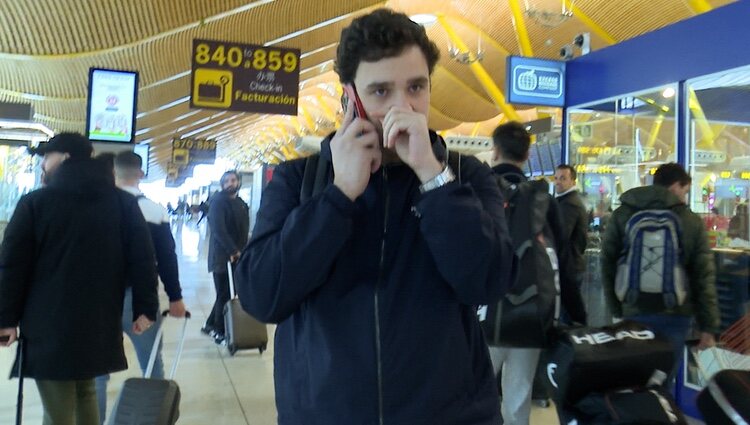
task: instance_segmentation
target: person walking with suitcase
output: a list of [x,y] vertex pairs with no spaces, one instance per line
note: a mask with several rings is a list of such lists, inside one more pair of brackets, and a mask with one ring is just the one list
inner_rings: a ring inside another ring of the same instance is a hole
[[216,293],[216,299],[212,310],[205,324],[201,329],[203,333],[212,337],[217,344],[223,344],[225,340],[225,330],[224,305],[230,300],[229,275],[233,271],[228,269],[227,262],[234,264],[239,259],[241,250],[247,245],[249,230],[249,209],[247,205],[238,195],[240,184],[240,175],[235,171],[227,171],[221,176],[220,183],[222,190],[213,195],[208,215],[210,234],[210,240],[208,256],[208,271],[213,273],[214,282]]
[[9,341],[0,345],[11,345],[19,336],[19,326],[23,345],[23,359],[17,359],[13,374],[17,375],[18,364],[23,363],[22,376],[35,379],[42,401],[45,425],[99,425],[99,420],[94,381],[96,376],[127,369],[123,347],[121,323],[124,293],[128,282],[133,282],[131,327],[135,333],[143,333],[156,319],[158,306],[155,262],[148,229],[135,197],[115,187],[113,175],[104,163],[91,158],[92,145],[83,135],[72,133],[60,133],[31,152],[45,156],[42,163],[44,187],[27,194],[20,199],[6,230],[0,251],[0,336],[9,336]]
[[678,163],[668,163],[660,166],[654,175],[653,185],[634,188],[624,193],[621,198],[622,205],[614,211],[603,238],[602,261],[603,281],[608,302],[616,317],[622,317],[645,324],[670,339],[674,348],[674,364],[664,384],[671,391],[687,338],[694,318],[700,333],[699,350],[715,346],[715,335],[719,328],[719,314],[715,281],[714,258],[709,246],[702,220],[685,205],[692,179]]
[[[184,317],[186,313],[179,277],[177,256],[175,250],[176,245],[171,232],[169,216],[163,207],[145,197],[139,188],[139,183],[144,175],[141,167],[143,158],[131,151],[123,151],[114,156],[114,172],[116,186],[138,198],[139,207],[149,227],[152,245],[156,256],[157,270],[169,299],[169,315],[178,318]],[[142,371],[145,372],[158,329],[161,325],[161,316],[158,316],[157,324],[142,334],[135,334],[128,325],[132,316],[132,283],[128,282],[129,287],[126,289],[122,315],[123,331],[131,340]],[[107,401],[107,385],[109,378],[108,374],[96,378],[96,387],[101,423],[105,422]],[[160,342],[156,350],[152,374],[152,378],[164,378],[164,370]]]
[[[506,425],[529,425],[532,390],[541,352],[559,314],[560,296],[573,322],[586,323],[586,315],[580,295],[575,286],[575,270],[571,266],[568,247],[557,203],[549,194],[548,183],[539,181],[531,182],[523,175],[522,165],[528,158],[531,141],[527,130],[519,122],[510,122],[497,127],[494,132],[493,170],[504,193],[506,219],[520,263],[518,282],[501,303],[488,306],[487,315],[482,324],[490,344],[489,348],[495,374],[502,372],[502,418]],[[526,293],[536,293],[535,297],[526,297]],[[523,298],[527,298],[524,302],[517,302]]]

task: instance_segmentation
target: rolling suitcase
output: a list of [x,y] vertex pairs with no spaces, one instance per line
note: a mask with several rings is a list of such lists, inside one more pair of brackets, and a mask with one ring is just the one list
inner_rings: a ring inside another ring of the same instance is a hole
[[[191,313],[187,312],[185,318],[175,360],[172,366],[168,379],[150,379],[152,373],[159,345],[163,335],[163,325],[158,329],[144,378],[131,378],[125,381],[121,392],[110,416],[109,425],[174,425],[179,417],[179,407],[181,395],[179,387],[173,379],[184,347],[188,319]],[[164,311],[163,316],[167,315],[168,311]]]
[[243,310],[240,301],[235,292],[233,273],[231,263],[228,263],[230,299],[224,306],[225,336],[227,347],[230,355],[234,355],[238,350],[247,349],[258,349],[261,355],[266,350],[268,342],[268,336],[266,324],[262,323]]
[[750,423],[750,371],[726,369],[715,374],[698,396],[697,405],[707,424],[716,425],[723,425],[746,424]]

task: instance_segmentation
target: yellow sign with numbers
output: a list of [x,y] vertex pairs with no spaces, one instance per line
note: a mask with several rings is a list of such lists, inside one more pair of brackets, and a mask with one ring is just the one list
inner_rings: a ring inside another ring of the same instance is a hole
[[191,107],[219,109],[247,112],[296,115],[299,93],[300,49],[294,49],[196,39],[193,43],[192,62]]

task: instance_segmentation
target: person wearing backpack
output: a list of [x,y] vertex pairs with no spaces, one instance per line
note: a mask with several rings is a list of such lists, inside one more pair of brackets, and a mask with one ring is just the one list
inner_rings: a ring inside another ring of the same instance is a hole
[[519,262],[518,282],[500,303],[488,306],[486,318],[482,323],[488,342],[495,375],[502,370],[501,384],[503,392],[501,411],[505,425],[529,425],[533,382],[542,349],[546,344],[560,311],[560,300],[573,322],[586,323],[586,316],[584,306],[575,284],[575,268],[570,255],[558,204],[549,192],[549,184],[545,181],[528,181],[522,170],[523,163],[528,159],[531,139],[523,125],[517,122],[509,122],[496,128],[493,134],[494,152],[493,169],[504,197],[505,215]]
[[687,337],[694,318],[700,333],[699,350],[716,345],[714,335],[718,332],[719,322],[713,254],[710,249],[702,220],[685,205],[692,179],[678,163],[668,163],[660,166],[654,175],[654,185],[630,189],[621,196],[621,206],[613,212],[603,239],[602,254],[603,283],[607,300],[615,316],[640,322],[669,338],[674,348],[674,365],[664,385],[668,388],[675,378]]

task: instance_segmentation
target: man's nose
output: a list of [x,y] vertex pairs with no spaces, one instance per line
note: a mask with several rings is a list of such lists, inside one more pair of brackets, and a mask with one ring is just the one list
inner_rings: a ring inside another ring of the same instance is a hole
[[414,109],[410,102],[410,98],[407,92],[403,91],[397,91],[395,97],[394,95],[392,107],[399,107],[408,109],[412,110]]

